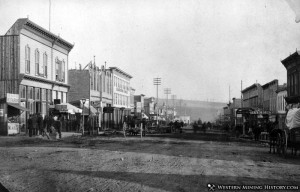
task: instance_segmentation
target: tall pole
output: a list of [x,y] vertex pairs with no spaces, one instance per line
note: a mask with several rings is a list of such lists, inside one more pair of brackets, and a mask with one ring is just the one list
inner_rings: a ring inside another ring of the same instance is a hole
[[176,95],[171,95],[173,102],[173,120],[175,117],[175,113],[174,115],[175,111],[175,102],[174,102],[176,98]]
[[[245,135],[245,128],[244,121],[244,117],[242,114],[242,119],[243,131],[243,135]],[[242,90],[242,79],[241,81],[241,106],[243,109],[243,103]]]
[[166,118],[167,122],[168,122],[168,95],[171,94],[171,89],[169,88],[165,88],[164,90],[164,94],[165,93],[167,97],[166,108],[166,116],[167,120]]
[[229,87],[229,104],[231,99],[230,96],[231,98],[230,93],[230,84]]
[[49,32],[51,28],[51,0],[49,0]]
[[89,80],[90,78],[89,85],[89,117],[88,115],[89,122],[88,126],[90,134],[91,136],[91,126],[90,128],[91,121],[91,116],[90,118],[91,114],[90,116],[91,109],[90,111],[91,103],[91,87],[92,89],[91,84],[92,79],[91,77],[92,63],[93,62],[90,62],[89,69]]
[[154,78],[153,81],[154,85],[156,85],[157,91],[156,103],[157,111],[157,117],[156,115],[157,119],[156,117],[157,123],[158,126],[158,85],[161,85],[161,78],[157,77],[158,78]]

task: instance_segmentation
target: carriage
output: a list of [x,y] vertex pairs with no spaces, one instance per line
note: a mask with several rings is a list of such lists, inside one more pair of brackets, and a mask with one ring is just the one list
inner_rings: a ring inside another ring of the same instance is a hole
[[270,153],[273,145],[273,153],[275,150],[275,148],[277,148],[277,152],[282,155],[285,156],[287,155],[288,149],[291,149],[292,154],[295,155],[297,154],[297,150],[299,150],[300,148],[300,108],[293,108],[288,111],[288,112],[286,116],[286,125],[285,127],[281,129],[277,128],[272,130],[270,134]]

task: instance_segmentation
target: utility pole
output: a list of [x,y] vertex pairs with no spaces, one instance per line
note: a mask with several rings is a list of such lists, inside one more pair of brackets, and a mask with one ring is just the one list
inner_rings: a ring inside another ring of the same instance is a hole
[[51,0],[49,0],[49,32],[51,28]]
[[153,84],[156,85],[157,89],[156,105],[157,109],[157,117],[156,115],[157,119],[156,117],[157,123],[158,126],[158,85],[161,85],[161,78],[158,77],[153,79]]
[[176,98],[176,95],[171,95],[171,97],[173,101],[173,120],[175,117],[175,113],[174,115],[175,111],[175,102],[174,102]]
[[231,99],[230,93],[231,95],[230,84],[229,87],[229,104]]
[[166,119],[168,123],[168,95],[171,94],[171,89],[169,88],[165,88],[164,90],[164,94],[165,93],[167,97],[166,106]]

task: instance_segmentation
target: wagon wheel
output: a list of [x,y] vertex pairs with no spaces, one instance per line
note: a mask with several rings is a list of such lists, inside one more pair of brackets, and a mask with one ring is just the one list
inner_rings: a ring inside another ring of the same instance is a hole
[[284,157],[286,157],[287,153],[287,146],[288,142],[287,141],[288,137],[287,132],[285,129],[283,132],[283,138],[282,142],[283,140],[282,147],[282,152]]

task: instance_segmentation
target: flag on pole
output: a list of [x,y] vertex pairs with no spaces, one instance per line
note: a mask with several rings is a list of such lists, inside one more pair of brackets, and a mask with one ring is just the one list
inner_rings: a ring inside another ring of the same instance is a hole
[[300,22],[300,1],[298,0],[286,0],[286,1],[290,7],[294,12],[296,16],[295,21],[296,23]]

